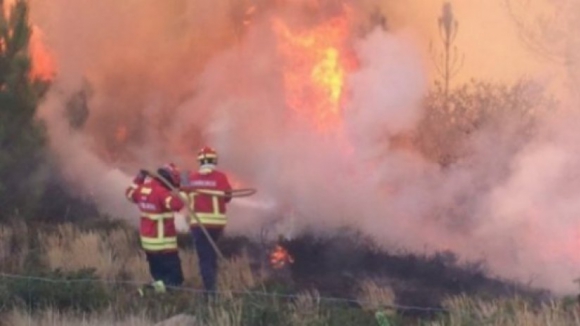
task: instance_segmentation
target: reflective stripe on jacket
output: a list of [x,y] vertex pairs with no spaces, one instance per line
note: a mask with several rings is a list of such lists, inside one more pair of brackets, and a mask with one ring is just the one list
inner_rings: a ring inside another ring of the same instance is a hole
[[[191,210],[195,212],[203,225],[207,227],[223,227],[227,224],[226,205],[232,198],[222,196],[231,190],[231,186],[225,174],[215,169],[200,169],[200,171],[191,174],[189,178],[188,183],[184,190],[188,195],[191,206]],[[198,224],[195,218],[191,217],[190,221],[192,228]],[[196,189],[205,193],[195,193]]]
[[177,234],[173,212],[180,211],[183,207],[183,202],[178,197],[174,195],[158,180],[154,179],[139,185],[133,185],[127,189],[126,193],[129,200],[137,205],[141,213],[140,232],[140,238],[142,246],[145,251],[152,252],[173,251],[177,250]]

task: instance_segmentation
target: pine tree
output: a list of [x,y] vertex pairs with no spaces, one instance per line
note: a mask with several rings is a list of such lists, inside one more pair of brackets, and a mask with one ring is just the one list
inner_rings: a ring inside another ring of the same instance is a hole
[[0,217],[5,218],[17,215],[29,216],[35,213],[37,200],[42,194],[42,184],[39,180],[39,168],[43,161],[46,138],[43,124],[35,118],[38,103],[47,90],[47,82],[31,78],[31,59],[28,49],[31,33],[31,27],[28,20],[29,8],[25,1],[19,0],[8,10],[4,10],[4,2],[0,0]]
[[447,98],[449,94],[451,81],[459,72],[463,65],[464,55],[459,55],[457,47],[454,45],[458,32],[459,24],[454,15],[451,3],[446,1],[442,6],[442,12],[438,20],[439,35],[443,45],[443,50],[441,54],[436,55],[431,44],[431,50],[434,55],[434,59],[435,67],[442,79],[444,92],[444,96]]

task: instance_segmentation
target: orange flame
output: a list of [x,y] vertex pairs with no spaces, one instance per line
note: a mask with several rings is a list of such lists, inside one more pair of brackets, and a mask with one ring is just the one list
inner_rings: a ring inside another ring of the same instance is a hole
[[4,8],[3,8],[6,12],[10,12],[10,10],[13,6],[15,4],[16,0],[4,0]]
[[250,25],[253,16],[256,10],[256,6],[254,5],[253,5],[246,10],[244,16],[243,25],[246,26]]
[[294,263],[294,259],[293,258],[288,252],[285,248],[280,245],[276,245],[276,246],[270,255],[270,264],[273,268],[278,269],[283,268],[286,264],[290,264]]
[[350,58],[346,55],[345,46],[349,33],[348,18],[344,16],[338,16],[310,30],[296,31],[291,30],[282,20],[276,18],[273,22],[273,27],[279,41],[279,50],[284,64],[283,71],[287,105],[299,116],[313,122],[317,130],[326,131],[340,125],[341,115],[341,106],[344,92],[345,78],[348,71]]
[[[31,33],[28,50],[31,58],[32,66],[30,74],[31,78],[46,80],[52,80],[56,73],[56,65],[53,57],[50,53],[43,40],[44,36],[43,32],[37,25],[31,24]],[[9,19],[12,8],[16,4],[16,0],[3,0],[4,7],[0,9],[3,9]]]
[[128,136],[128,131],[126,126],[124,125],[119,125],[116,130],[115,135],[116,142],[123,143],[127,140]]
[[42,30],[33,24],[32,28],[32,32],[30,40],[29,48],[32,64],[31,77],[46,80],[52,80],[56,73],[56,65],[53,57],[44,43]]

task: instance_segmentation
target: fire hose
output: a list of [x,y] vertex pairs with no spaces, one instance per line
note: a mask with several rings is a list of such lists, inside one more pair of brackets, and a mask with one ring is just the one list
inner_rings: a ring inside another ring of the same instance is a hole
[[[224,259],[223,255],[211,237],[209,233],[202,223],[200,219],[193,209],[189,197],[187,196],[162,176],[150,170],[144,170],[147,174],[163,182],[171,191],[175,195],[182,199],[186,203],[186,207],[190,217],[193,217],[210,243],[212,247],[220,259]],[[256,193],[256,189],[247,188],[249,189],[236,189],[228,191],[209,191],[200,189],[192,191],[194,193],[219,197],[245,197],[250,196]]]
[[228,191],[208,191],[201,189],[193,191],[195,193],[207,195],[219,197],[247,197],[252,195],[256,193],[256,189],[249,188],[247,189],[236,189]]

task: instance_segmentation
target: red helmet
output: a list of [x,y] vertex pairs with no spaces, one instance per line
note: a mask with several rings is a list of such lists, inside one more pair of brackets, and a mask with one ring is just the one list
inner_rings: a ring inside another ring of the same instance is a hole
[[197,158],[200,163],[211,163],[216,164],[217,162],[217,153],[213,148],[206,146],[199,150]]
[[157,170],[158,174],[166,180],[170,182],[174,187],[179,187],[181,182],[181,177],[180,172],[174,163],[167,163],[162,167]]

